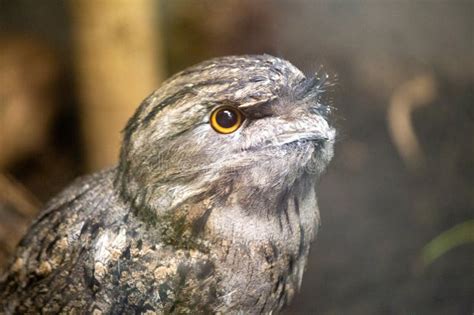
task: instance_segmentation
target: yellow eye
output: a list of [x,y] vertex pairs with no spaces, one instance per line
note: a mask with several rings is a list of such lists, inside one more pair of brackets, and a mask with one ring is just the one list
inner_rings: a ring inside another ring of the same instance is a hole
[[210,122],[213,129],[220,133],[227,134],[234,132],[240,127],[244,119],[244,117],[240,110],[229,106],[223,106],[225,107],[220,107],[216,109],[211,113]]

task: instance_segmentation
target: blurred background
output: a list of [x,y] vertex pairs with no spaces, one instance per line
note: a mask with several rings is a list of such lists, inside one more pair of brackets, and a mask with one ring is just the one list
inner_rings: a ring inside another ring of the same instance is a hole
[[474,1],[273,1],[227,0],[223,1],[79,0],[62,1],[0,0],[0,269],[4,267],[10,253],[41,206],[77,176],[114,165],[117,160],[121,129],[138,104],[168,76],[204,59],[221,55],[267,53],[288,59],[306,73],[327,72],[336,84],[329,98],[335,109],[332,120],[339,133],[335,158],[321,181],[318,191],[323,226],[313,247],[301,291],[285,314],[472,314],[474,310],[474,107]]

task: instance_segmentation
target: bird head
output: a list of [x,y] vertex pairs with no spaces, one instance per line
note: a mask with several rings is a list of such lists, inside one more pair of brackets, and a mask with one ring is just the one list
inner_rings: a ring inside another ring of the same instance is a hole
[[117,184],[123,196],[132,202],[133,206],[159,215],[189,201],[210,198],[224,206],[232,203],[249,212],[264,212],[268,214],[275,211],[293,189],[313,189],[315,182],[332,157],[335,131],[327,122],[328,106],[322,104],[321,96],[328,85],[324,77],[308,77],[287,61],[267,55],[254,56],[235,56],[216,58],[191,67],[173,76],[143,102],[125,128],[120,160]]

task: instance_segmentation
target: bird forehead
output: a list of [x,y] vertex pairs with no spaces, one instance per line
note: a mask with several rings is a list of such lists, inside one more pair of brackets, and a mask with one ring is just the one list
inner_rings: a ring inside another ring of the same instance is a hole
[[246,74],[253,80],[257,80],[258,81],[265,80],[266,77],[274,80],[279,77],[283,77],[290,78],[295,76],[299,78],[303,74],[294,66],[289,62],[283,59],[267,55],[245,55],[243,56],[233,56],[221,57],[208,60],[186,69],[175,76],[176,78],[184,76],[185,77],[190,78],[196,75],[206,74],[210,76],[225,77],[231,77],[242,78],[242,74]]
[[280,94],[282,90],[288,89],[302,81],[305,77],[299,70],[290,63],[282,59],[266,55],[261,56],[234,56],[217,58],[206,61],[185,70],[171,78],[168,83],[171,89],[180,90],[187,90],[193,93],[200,98],[205,97],[220,99],[226,99],[244,104],[252,104],[261,101],[266,101]]

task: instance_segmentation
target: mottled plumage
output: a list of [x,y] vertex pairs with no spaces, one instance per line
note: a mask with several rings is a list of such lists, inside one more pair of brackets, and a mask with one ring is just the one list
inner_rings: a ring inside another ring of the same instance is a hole
[[[119,166],[78,180],[48,204],[20,244],[15,257],[0,286],[0,301],[5,313],[46,312],[147,313],[243,313],[247,314],[276,312],[289,302],[300,286],[310,244],[317,231],[319,216],[315,193],[316,181],[332,157],[335,132],[326,121],[327,108],[319,99],[328,83],[318,78],[307,78],[287,61],[267,55],[226,57],[209,60],[176,74],[144,101],[125,127]],[[214,108],[223,105],[238,107],[246,116],[243,125],[233,134],[219,134],[209,125],[209,115]]]

